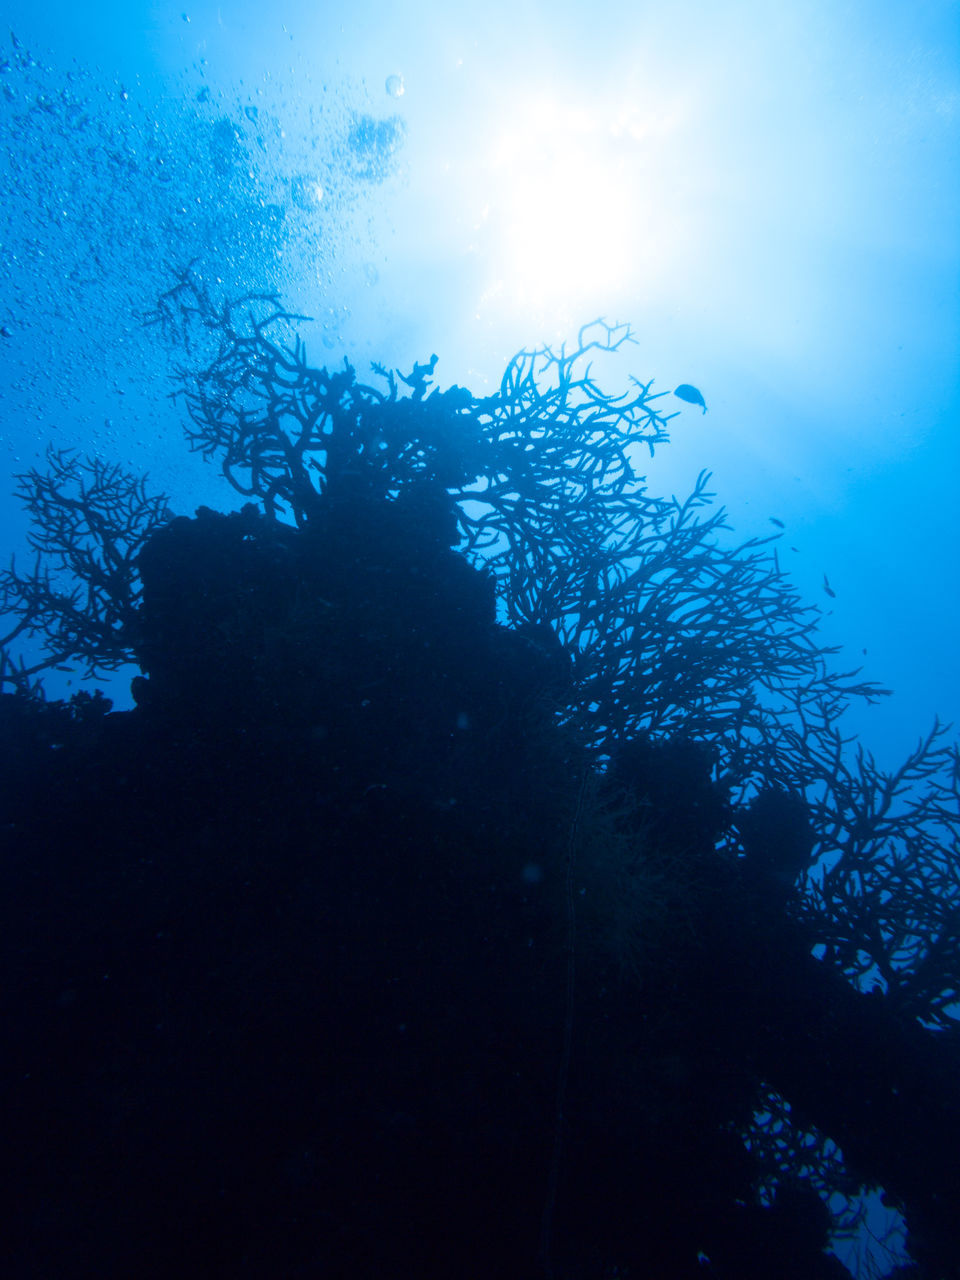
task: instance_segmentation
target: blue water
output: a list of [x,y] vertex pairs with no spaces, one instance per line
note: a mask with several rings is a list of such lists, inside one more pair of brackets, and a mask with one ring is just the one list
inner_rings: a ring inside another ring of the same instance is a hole
[[[789,4],[547,6],[543,4],[414,7],[208,4],[180,8],[130,3],[85,7],[56,3],[15,14],[16,50],[5,33],[0,170],[3,179],[0,493],[10,491],[9,474],[39,461],[47,444],[98,449],[150,474],[179,510],[228,502],[211,470],[183,452],[179,411],[166,400],[167,355],[139,324],[176,265],[194,257],[233,290],[276,288],[290,307],[317,317],[305,336],[317,359],[405,365],[437,350],[439,380],[491,387],[519,346],[571,338],[580,324],[599,315],[633,324],[638,344],[609,376],[614,384],[633,373],[667,391],[686,380],[702,388],[710,413],[686,406],[648,472],[653,491],[687,491],[700,467],[709,467],[738,536],[772,533],[782,519],[781,561],[825,612],[823,637],[896,694],[850,722],[884,761],[896,759],[934,718],[960,719],[956,650],[958,585],[953,517],[960,401],[960,79],[957,5]],[[14,504],[3,502],[2,543],[15,546],[23,526]],[[825,572],[837,598],[821,592]]]
[[[848,725],[885,764],[903,755],[935,717],[960,722],[956,635],[960,621],[955,488],[960,452],[960,18],[956,3],[625,4],[326,5],[210,2],[182,8],[129,1],[86,7],[58,2],[7,16],[0,46],[0,545],[25,557],[25,519],[9,495],[16,473],[41,463],[47,446],[78,448],[147,473],[177,511],[237,505],[217,471],[184,449],[181,409],[169,400],[170,352],[142,321],[176,269],[193,260],[228,293],[278,291],[289,309],[314,317],[303,333],[315,363],[378,361],[403,368],[438,352],[438,381],[492,389],[517,348],[573,339],[580,325],[599,315],[633,325],[637,344],[602,371],[612,386],[635,376],[665,391],[687,382],[701,389],[710,412],[677,401],[671,441],[648,464],[652,491],[686,493],[706,466],[738,538],[782,533],[777,554],[823,611],[823,641],[844,646],[842,663],[894,689],[894,697],[851,713]],[[125,706],[125,676],[110,692]],[[75,677],[48,677],[53,692]]]

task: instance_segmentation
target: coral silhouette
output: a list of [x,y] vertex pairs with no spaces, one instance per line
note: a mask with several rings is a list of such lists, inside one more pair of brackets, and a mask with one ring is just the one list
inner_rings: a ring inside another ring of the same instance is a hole
[[[46,657],[32,666],[5,655],[1,707],[3,859],[4,1151],[8,1177],[2,1249],[8,1274],[662,1277],[843,1277],[829,1238],[856,1229],[856,1191],[877,1186],[904,1215],[914,1275],[956,1275],[955,1204],[960,1201],[956,918],[957,754],[938,727],[892,775],[842,739],[843,706],[883,691],[833,666],[815,623],[761,540],[731,546],[702,476],[687,501],[651,497],[637,466],[668,432],[650,382],[611,397],[592,379],[590,353],[620,348],[629,331],[597,324],[573,348],[520,353],[491,397],[433,387],[436,356],[405,374],[315,369],[276,298],[216,304],[190,269],[159,302],[155,317],[183,351],[179,385],[192,447],[217,461],[246,502],[238,512],[178,517],[122,471],[58,455],[20,482],[44,561],[2,578],[8,645],[26,630],[46,637]],[[96,693],[48,703],[33,676],[72,661],[91,674],[136,661],[133,710],[117,713]]]

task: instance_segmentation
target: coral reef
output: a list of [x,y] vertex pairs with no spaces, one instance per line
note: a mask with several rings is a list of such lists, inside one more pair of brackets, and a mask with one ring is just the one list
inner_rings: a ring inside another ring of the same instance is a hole
[[[269,296],[216,305],[189,269],[160,301],[155,317],[192,361],[179,374],[190,439],[249,501],[236,513],[174,517],[124,472],[58,455],[20,482],[46,562],[2,578],[9,643],[30,629],[47,638],[46,660],[0,670],[0,818],[6,831],[0,960],[10,1051],[3,1068],[7,1209],[1,1244],[7,1274],[474,1276],[841,1277],[849,1273],[826,1248],[860,1186],[878,1186],[904,1214],[917,1275],[956,1275],[960,1044],[956,1027],[958,756],[938,728],[889,776],[841,737],[843,706],[883,691],[833,667],[815,622],[762,541],[730,546],[703,476],[686,502],[649,496],[637,465],[668,429],[648,382],[614,398],[592,379],[591,354],[617,350],[630,334],[601,324],[583,331],[575,350],[521,352],[491,397],[432,387],[436,356],[404,375],[311,368],[291,317]],[[45,666],[76,662],[91,674],[135,659],[134,710],[116,713],[96,694],[50,703],[29,679]]]

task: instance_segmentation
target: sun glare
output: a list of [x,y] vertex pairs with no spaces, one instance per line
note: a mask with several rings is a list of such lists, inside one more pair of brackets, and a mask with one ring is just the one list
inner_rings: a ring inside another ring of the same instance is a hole
[[550,311],[558,320],[588,314],[593,310],[606,311],[654,261],[662,241],[652,172],[644,174],[644,153],[664,130],[665,120],[645,121],[635,111],[601,107],[583,108],[544,97],[514,106],[489,154],[487,199],[478,224],[490,273],[484,301],[495,299],[533,311]]

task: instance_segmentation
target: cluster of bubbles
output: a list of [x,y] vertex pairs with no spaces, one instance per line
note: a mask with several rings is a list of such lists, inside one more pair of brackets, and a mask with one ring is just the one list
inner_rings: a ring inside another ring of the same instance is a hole
[[26,556],[24,516],[10,498],[17,474],[42,462],[47,445],[76,450],[145,471],[179,511],[220,502],[219,479],[210,469],[183,467],[182,413],[169,400],[169,352],[142,320],[187,263],[222,297],[259,292],[321,296],[330,303],[317,317],[326,348],[339,346],[352,280],[371,285],[370,194],[397,169],[405,134],[399,116],[384,119],[362,84],[316,82],[307,71],[290,68],[282,83],[267,73],[260,84],[236,90],[219,86],[203,60],[170,79],[123,81],[75,62],[66,66],[29,49],[13,34],[0,47],[0,313],[0,548]]
[[[87,412],[89,435],[114,452],[113,423],[125,418],[116,396],[134,397],[146,384],[163,413],[166,357],[139,322],[179,268],[189,262],[228,296],[253,291],[289,293],[294,278],[332,298],[340,295],[350,256],[367,257],[363,212],[372,184],[382,183],[396,168],[404,138],[403,120],[375,118],[364,90],[351,84],[319,85],[302,72],[298,83],[279,84],[269,78],[246,94],[232,94],[214,85],[203,62],[182,73],[177,83],[122,82],[78,65],[66,70],[31,53],[14,35],[0,55],[0,175],[5,195],[0,211],[0,395],[6,398],[7,423],[29,418],[34,437],[39,423],[52,430],[72,414]],[[85,407],[111,396],[92,416]]]

